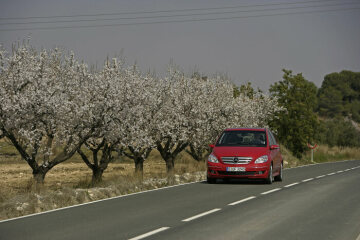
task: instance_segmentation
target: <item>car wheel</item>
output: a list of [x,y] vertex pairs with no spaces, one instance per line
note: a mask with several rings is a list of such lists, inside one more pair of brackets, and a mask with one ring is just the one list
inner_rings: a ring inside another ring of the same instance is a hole
[[273,175],[272,177],[273,168],[271,163],[269,170],[269,172],[268,176],[265,181],[267,184],[272,184],[273,180]]
[[275,182],[276,181],[280,181],[279,182],[283,181],[283,163],[281,163],[279,175],[274,177]]
[[207,176],[207,183],[211,184],[215,184],[216,183],[216,179],[215,178],[211,178]]

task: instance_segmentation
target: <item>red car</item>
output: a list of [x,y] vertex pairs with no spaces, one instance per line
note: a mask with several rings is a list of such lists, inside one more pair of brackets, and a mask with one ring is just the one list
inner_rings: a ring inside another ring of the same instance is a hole
[[274,181],[282,181],[283,177],[283,159],[279,147],[273,134],[269,129],[263,128],[237,128],[235,129],[226,129],[219,137],[215,145],[209,145],[213,149],[208,158],[207,165],[207,183],[216,183],[216,179],[244,178],[257,179],[264,179],[269,185]]

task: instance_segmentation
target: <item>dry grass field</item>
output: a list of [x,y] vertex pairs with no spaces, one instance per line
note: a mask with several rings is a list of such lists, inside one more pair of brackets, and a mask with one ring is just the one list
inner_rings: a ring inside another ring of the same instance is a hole
[[[31,168],[17,155],[8,155],[0,154],[0,202],[10,198],[15,195],[31,191],[34,184],[32,180]],[[92,171],[82,162],[78,156],[74,156],[72,159],[56,166],[47,173],[43,188],[51,190],[57,190],[65,187],[70,188],[85,188],[90,186]],[[106,186],[108,182],[116,181],[119,178],[135,178],[134,175],[135,168],[133,162],[129,159],[123,158],[110,163],[103,176],[103,182],[99,185]],[[152,178],[166,178],[166,168],[165,163],[161,158],[159,154],[154,150],[144,164],[144,180]],[[181,174],[201,171],[205,171],[206,167],[204,162],[199,163],[193,160],[185,153],[181,153],[175,164],[175,174],[181,175]]]

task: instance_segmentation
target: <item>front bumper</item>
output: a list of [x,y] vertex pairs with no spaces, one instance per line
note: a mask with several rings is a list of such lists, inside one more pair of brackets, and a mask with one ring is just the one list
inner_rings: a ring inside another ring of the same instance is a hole
[[[211,178],[249,178],[253,179],[260,178],[265,178],[268,176],[269,168],[268,164],[264,163],[265,164],[232,164],[214,163],[208,162],[207,173],[208,177]],[[246,171],[227,171],[227,167],[244,167]]]

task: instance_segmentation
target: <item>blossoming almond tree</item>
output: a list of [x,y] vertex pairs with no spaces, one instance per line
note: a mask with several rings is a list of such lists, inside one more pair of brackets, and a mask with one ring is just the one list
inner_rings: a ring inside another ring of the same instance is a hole
[[[12,55],[5,57],[6,53],[2,51],[0,79],[0,128],[3,135],[10,140],[21,156],[32,169],[34,178],[38,182],[43,182],[47,172],[58,164],[70,158],[88,137],[91,130],[87,126],[85,105],[81,101],[82,97],[75,91],[79,86],[74,86],[74,79],[80,79],[85,82],[87,77],[85,66],[77,63],[72,56],[67,58],[57,49],[49,51],[44,50],[39,53],[28,45],[24,44],[13,49]],[[55,145],[61,149],[59,153],[54,154]]]
[[156,123],[156,129],[155,136],[157,149],[166,164],[167,174],[172,175],[174,171],[174,161],[178,154],[186,148],[190,134],[189,121],[194,102],[191,94],[193,90],[190,86],[190,80],[183,73],[172,67],[169,68],[169,76],[163,79],[162,78],[160,89],[163,94],[161,98],[162,104],[158,112],[154,117]]
[[229,119],[228,124],[233,127],[239,126],[252,127],[268,127],[268,122],[273,117],[274,113],[281,110],[277,103],[277,99],[260,92],[256,92],[253,97],[249,97],[243,94],[241,94],[233,100],[233,105],[234,113],[231,119]]
[[[145,77],[141,75],[135,66],[130,68],[118,63],[117,59],[113,59],[112,63],[107,61],[102,71],[96,75],[93,81],[87,84],[85,88],[88,96],[87,100],[93,104],[91,111],[93,111],[92,116],[99,120],[94,122],[94,131],[92,137],[85,142],[85,146],[92,152],[92,156],[88,157],[80,148],[78,152],[88,167],[92,169],[93,173],[92,183],[101,181],[103,173],[112,159],[112,152],[116,149],[121,149],[123,154],[134,160],[136,173],[139,173],[142,177],[143,163],[149,154],[154,145],[151,129],[152,114],[150,110],[154,111],[153,107],[156,94],[154,84],[150,76]],[[149,91],[153,88],[153,92]]]
[[231,104],[233,100],[231,84],[227,81],[219,76],[218,77],[202,79],[192,79],[195,91],[197,93],[195,101],[195,106],[193,110],[194,114],[193,118],[190,122],[191,133],[189,141],[189,146],[186,152],[192,156],[197,161],[203,160],[208,154],[210,150],[208,144],[211,144],[226,126],[231,114],[233,114]]
[[130,87],[127,92],[133,98],[130,102],[130,107],[126,108],[130,111],[124,113],[127,117],[126,119],[124,129],[127,129],[127,133],[122,140],[122,148],[129,151],[124,150],[122,154],[134,160],[135,168],[135,174],[142,179],[143,175],[143,164],[150,153],[155,146],[157,126],[156,117],[162,106],[164,94],[161,88],[162,81],[154,76],[147,74],[143,77],[137,69],[135,65],[132,70],[127,73],[131,87]]
[[77,151],[86,164],[92,171],[92,183],[101,182],[103,173],[112,159],[112,152],[119,143],[122,136],[121,125],[123,121],[121,113],[125,106],[124,94],[125,96],[124,83],[116,59],[111,63],[107,60],[104,67],[101,72],[93,74],[91,80],[83,83],[81,90],[85,98],[82,100],[88,102],[86,103],[92,106],[88,109],[88,117],[92,119],[91,123],[92,132],[91,136],[85,141],[84,146],[91,152],[90,156],[84,152],[82,148],[77,149]]

